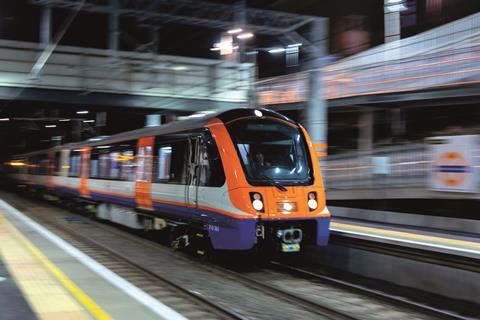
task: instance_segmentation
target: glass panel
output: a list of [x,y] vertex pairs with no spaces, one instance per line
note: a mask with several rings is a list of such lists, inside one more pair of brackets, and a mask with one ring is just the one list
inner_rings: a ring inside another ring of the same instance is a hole
[[222,186],[225,182],[225,177],[221,160],[219,156],[218,151],[213,139],[208,134],[206,137],[206,141],[202,141],[200,147],[198,168],[199,180],[199,185],[202,186],[218,187]]
[[144,146],[139,148],[138,161],[137,176],[137,180],[141,181],[144,180],[144,163],[145,159],[144,158],[145,154],[145,150]]
[[168,180],[170,176],[171,163],[172,153],[172,148],[169,144],[169,146],[164,146],[159,148],[158,155],[158,180]]
[[306,143],[300,129],[295,125],[287,122],[271,119],[250,119],[236,121],[228,125],[228,129],[235,145],[248,179],[252,184],[261,185],[270,185],[277,181],[289,184],[309,184],[312,180],[310,166],[310,161],[308,160]]
[[127,181],[133,181],[134,179],[134,152],[131,150],[126,150],[128,151],[123,151],[119,158],[121,165],[121,179]]

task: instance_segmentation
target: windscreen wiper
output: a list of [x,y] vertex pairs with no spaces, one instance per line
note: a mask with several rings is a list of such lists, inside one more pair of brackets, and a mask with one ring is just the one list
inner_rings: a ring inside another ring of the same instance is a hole
[[[279,182],[261,173],[256,173],[259,175],[269,181],[273,183],[273,185],[283,192],[284,192],[288,190]],[[254,162],[248,150],[244,144],[243,147],[248,158],[253,165]]]
[[260,176],[269,181],[273,183],[273,185],[283,192],[287,191],[287,188],[284,186],[279,182],[263,174],[259,173],[258,173]]

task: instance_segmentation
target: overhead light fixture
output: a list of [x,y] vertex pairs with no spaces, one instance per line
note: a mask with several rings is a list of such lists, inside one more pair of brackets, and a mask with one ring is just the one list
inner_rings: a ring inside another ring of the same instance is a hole
[[90,112],[87,110],[80,110],[75,113],[79,114],[87,114]]
[[58,126],[54,125],[45,125],[45,128],[55,128]]
[[240,39],[248,39],[253,37],[254,36],[253,33],[244,33],[237,35],[237,38]]
[[226,32],[229,34],[237,34],[243,31],[243,29],[241,28],[237,28],[229,30]]
[[84,123],[92,123],[96,121],[94,120],[88,119],[90,120],[83,120]]
[[57,121],[62,122],[67,122],[72,120],[70,119],[60,119]]
[[0,121],[10,121],[10,118],[0,118]]
[[181,71],[186,70],[189,68],[183,65],[176,65],[171,68],[171,69],[177,71]]
[[286,47],[290,47],[290,48],[294,47],[298,47],[302,46],[302,43],[296,43],[294,44],[290,44]]
[[396,4],[404,2],[404,0],[387,0],[387,4]]
[[210,48],[210,51],[218,51],[222,50],[218,47],[214,47]]
[[283,48],[273,48],[267,51],[270,53],[280,53],[285,51],[287,49]]

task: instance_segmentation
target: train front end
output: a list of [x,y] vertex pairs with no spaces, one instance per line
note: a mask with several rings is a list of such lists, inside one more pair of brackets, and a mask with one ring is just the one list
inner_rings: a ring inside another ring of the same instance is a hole
[[[217,117],[222,121],[211,127],[217,142],[224,165],[228,189],[229,200],[232,206],[248,215],[248,219],[244,216],[238,220],[237,227],[242,230],[236,235],[257,248],[282,252],[299,252],[306,245],[317,245],[322,246],[328,244],[329,232],[330,214],[326,206],[325,196],[318,159],[307,132],[297,123],[277,113],[264,109],[243,109],[224,113]],[[246,223],[254,216],[255,223]]]

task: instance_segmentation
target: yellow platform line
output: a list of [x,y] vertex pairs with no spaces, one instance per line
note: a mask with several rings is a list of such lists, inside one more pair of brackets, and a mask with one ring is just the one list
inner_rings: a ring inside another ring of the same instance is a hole
[[[6,228],[12,236],[19,240],[22,245],[37,259],[41,262],[41,263],[72,296],[96,319],[101,320],[108,320],[113,319],[103,309],[72,281],[53,263],[32,243],[6,219],[0,214],[0,230],[2,226]],[[2,237],[0,237],[0,251],[6,249],[1,247],[3,243],[8,245],[8,241],[3,241]],[[0,236],[3,233],[3,237],[9,238],[7,233],[0,232]],[[14,264],[14,261],[10,261],[11,264]]]
[[414,239],[418,241],[425,241],[429,243],[436,244],[446,244],[450,246],[456,246],[465,248],[469,248],[479,250],[480,254],[480,243],[462,240],[446,238],[406,232],[362,226],[355,225],[335,222],[331,222],[331,228],[336,229],[341,232],[343,229],[347,231],[354,231],[376,235],[383,235],[392,237],[396,237],[408,239]]

